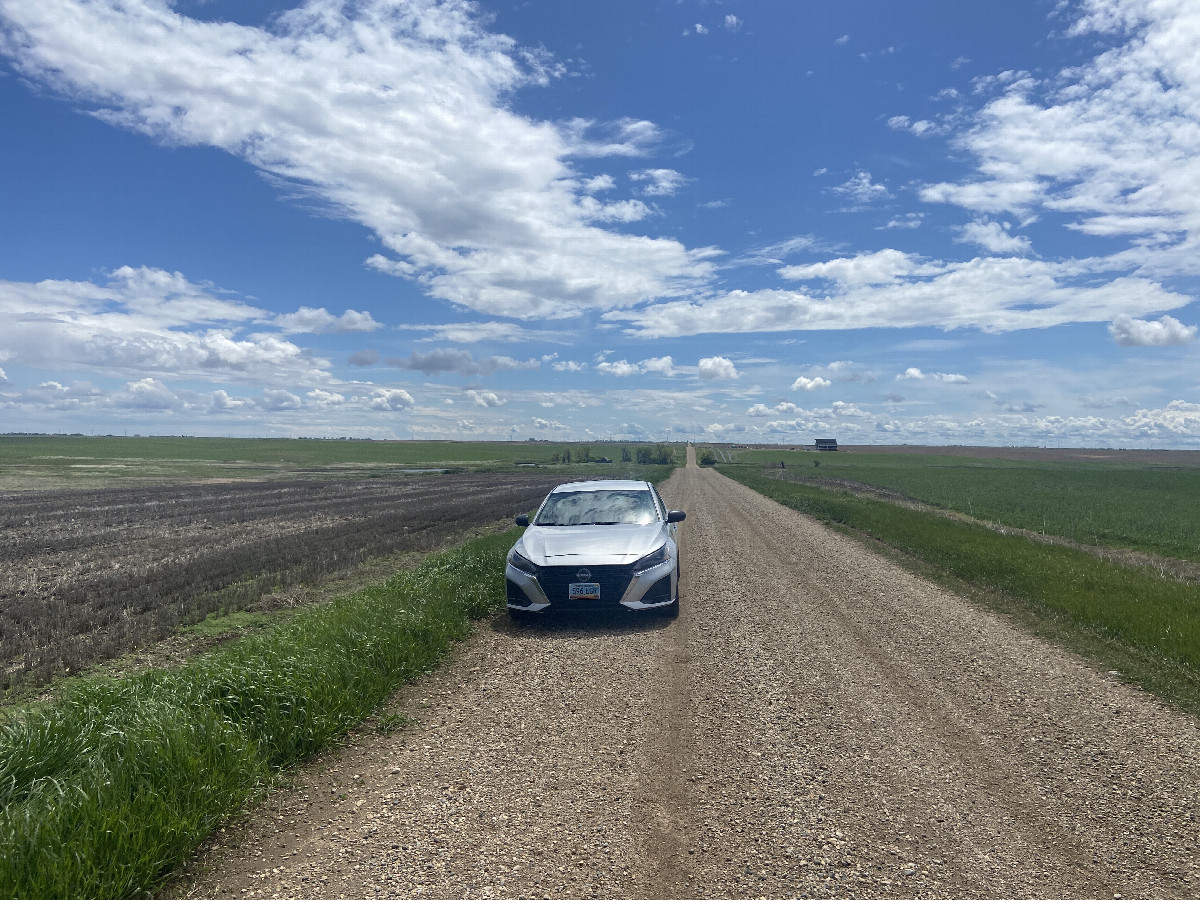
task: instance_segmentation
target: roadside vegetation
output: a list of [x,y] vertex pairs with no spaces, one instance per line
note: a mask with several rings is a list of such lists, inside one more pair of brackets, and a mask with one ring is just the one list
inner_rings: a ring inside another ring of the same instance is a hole
[[[1047,543],[985,521],[973,521],[907,505],[908,490],[929,504],[954,477],[915,461],[909,474],[902,471],[904,461],[829,461],[830,454],[803,457],[822,475],[797,474],[798,465],[781,469],[775,452],[767,469],[749,453],[739,455],[739,465],[721,465],[722,472],[770,498],[871,541],[922,572],[1022,621],[1033,630],[1058,641],[1190,712],[1200,715],[1200,583],[1146,567],[1120,564],[1086,548]],[[1055,481],[1044,469],[1015,467],[1002,465],[975,467],[956,484],[980,500],[975,512],[1016,525],[1020,508],[1036,508],[1038,531],[1070,533],[1083,508],[1103,509],[1106,527],[1089,529],[1087,537],[1097,541],[1103,535],[1121,546],[1188,551],[1186,511],[1183,505],[1166,501],[1171,476],[1178,478],[1175,490],[1198,496],[1192,485],[1196,472],[1141,473],[1100,471],[1092,484],[1078,467],[1063,466],[1058,481],[1065,489],[1039,497],[1028,495],[1033,486]],[[862,492],[862,486],[885,487],[896,494],[882,498]],[[1142,489],[1159,498],[1152,516],[1140,496]]]
[[169,669],[119,678],[92,678],[68,685],[56,702],[9,710],[0,721],[0,896],[22,900],[140,897],[197,847],[218,824],[263,791],[281,771],[321,749],[371,714],[401,682],[428,670],[469,627],[470,619],[489,613],[503,602],[503,558],[518,534],[514,529],[429,558],[424,564],[356,594],[298,612],[285,623]]

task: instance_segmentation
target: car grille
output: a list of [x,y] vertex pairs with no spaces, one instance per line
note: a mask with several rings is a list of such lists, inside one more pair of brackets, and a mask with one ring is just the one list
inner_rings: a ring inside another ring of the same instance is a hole
[[[541,568],[537,579],[553,608],[593,608],[597,606],[596,601],[582,600],[569,599],[569,584],[583,581],[600,584],[600,606],[608,606],[616,603],[622,598],[632,579],[632,567],[627,565],[619,566],[554,566]],[[581,568],[587,568],[591,574],[587,579],[581,579],[577,576]]]

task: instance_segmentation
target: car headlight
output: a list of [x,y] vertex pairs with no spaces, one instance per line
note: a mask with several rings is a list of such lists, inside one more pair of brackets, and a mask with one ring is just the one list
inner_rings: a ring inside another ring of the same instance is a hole
[[633,571],[635,575],[655,567],[667,561],[669,557],[667,544],[665,543],[656,550],[640,559],[634,564]]
[[539,572],[538,567],[519,552],[514,549],[510,554],[508,561],[513,567],[526,574],[536,577]]

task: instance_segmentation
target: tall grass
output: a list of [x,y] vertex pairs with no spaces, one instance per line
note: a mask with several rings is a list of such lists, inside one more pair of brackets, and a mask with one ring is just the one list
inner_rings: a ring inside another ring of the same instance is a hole
[[151,672],[121,680],[95,679],[70,688],[56,703],[25,710],[0,721],[0,897],[33,900],[139,897],[196,848],[215,826],[263,789],[280,770],[316,752],[370,714],[399,683],[427,669],[469,628],[469,621],[503,604],[503,558],[516,536],[510,531],[437,555],[418,568],[358,593],[301,613],[271,632],[255,635],[172,670]]
[[946,576],[983,591],[987,597],[1075,647],[1112,663],[1119,659],[1122,670],[1148,688],[1195,712],[1200,712],[1200,586],[1148,575],[1145,570],[1122,566],[1080,550],[1049,545],[870,498],[765,476],[755,467],[723,467],[724,472],[752,489],[805,513],[871,537]]

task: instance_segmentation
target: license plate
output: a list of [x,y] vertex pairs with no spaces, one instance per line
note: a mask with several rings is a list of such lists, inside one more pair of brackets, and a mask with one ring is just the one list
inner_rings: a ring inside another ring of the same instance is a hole
[[569,599],[599,600],[600,592],[600,585],[597,583],[571,583],[569,586]]

